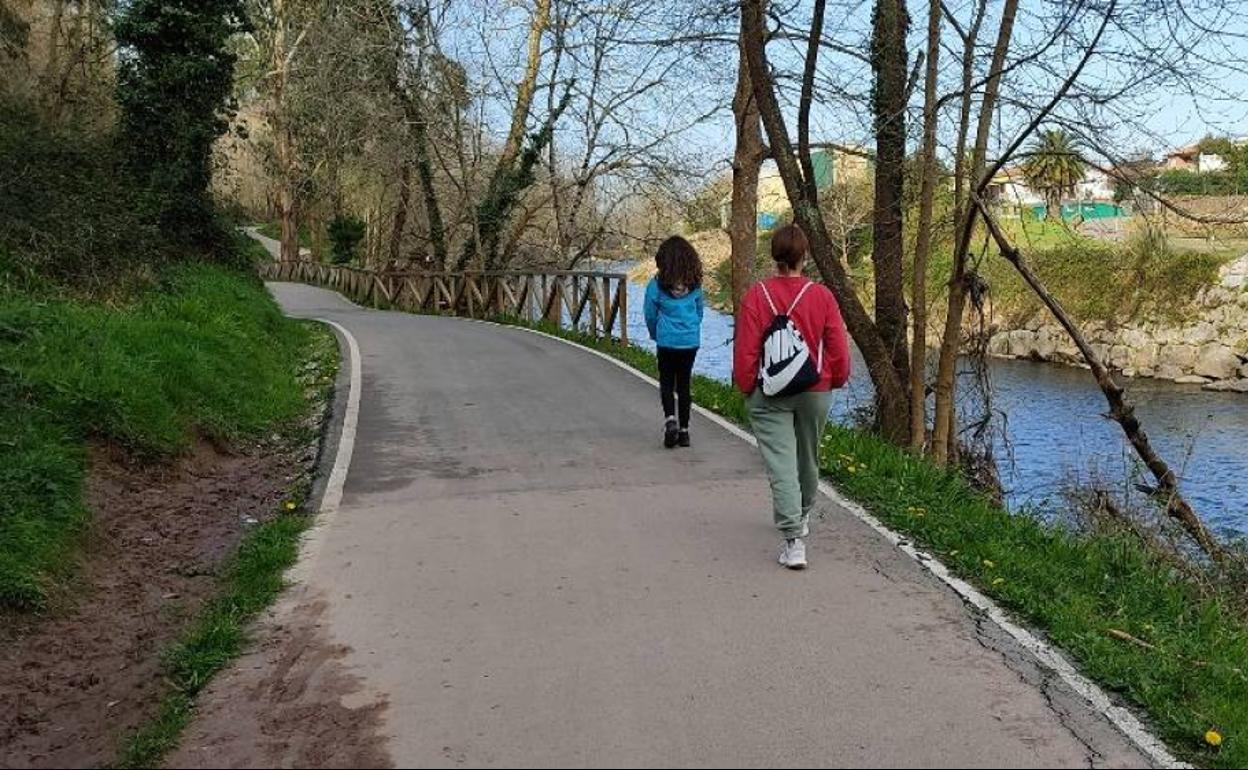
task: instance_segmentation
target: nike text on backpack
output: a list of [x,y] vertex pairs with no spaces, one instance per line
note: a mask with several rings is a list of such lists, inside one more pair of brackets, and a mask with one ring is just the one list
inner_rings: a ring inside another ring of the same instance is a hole
[[820,338],[816,360],[812,359],[808,346],[790,316],[806,292],[814,283],[809,281],[800,291],[785,313],[780,313],[764,283],[759,284],[774,315],[773,319],[764,332],[759,371],[759,384],[765,396],[788,396],[803,392],[814,386],[821,379],[823,346]]

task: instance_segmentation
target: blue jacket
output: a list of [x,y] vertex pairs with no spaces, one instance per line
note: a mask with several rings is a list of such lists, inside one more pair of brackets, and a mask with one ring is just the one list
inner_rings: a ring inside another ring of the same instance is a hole
[[646,321],[650,336],[660,348],[691,349],[700,347],[700,331],[704,308],[702,287],[697,287],[680,297],[674,296],[660,287],[657,278],[652,278],[646,288],[644,308]]

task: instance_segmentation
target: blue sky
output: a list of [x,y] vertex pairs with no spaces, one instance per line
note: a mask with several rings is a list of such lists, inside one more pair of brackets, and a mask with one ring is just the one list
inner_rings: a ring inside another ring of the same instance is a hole
[[[1178,0],[1159,5],[1155,0],[1119,0],[1124,22],[1106,34],[1113,47],[1133,54],[1174,34],[1193,48],[1189,54],[1174,59],[1185,83],[1155,76],[1097,110],[1098,127],[1089,132],[1114,153],[1160,152],[1199,139],[1208,133],[1248,136],[1248,0],[1186,0],[1185,13],[1203,15],[1216,34],[1181,28],[1186,17],[1176,12]],[[725,45],[672,71],[664,91],[636,104],[632,118],[641,130],[671,120],[671,113],[722,104],[721,110],[674,141],[672,151],[693,158],[707,170],[724,169],[732,148],[732,120],[727,108],[736,68],[736,46]],[[506,84],[518,76],[527,12],[525,6],[488,0],[465,0],[447,23],[448,50],[482,81],[493,81],[495,89],[484,105],[491,131],[505,130],[512,94]],[[1047,50],[1042,65],[1021,68],[1010,76],[1006,90],[1038,100],[1050,92],[1060,73],[1045,68],[1065,61],[1099,26],[1098,0],[1029,0],[1023,3],[1015,39],[1016,54],[1041,46],[1062,14],[1082,1],[1084,10],[1058,45]],[[821,78],[821,93],[849,92],[817,106],[812,117],[813,135],[824,141],[870,144],[871,133],[868,111],[862,97],[870,87],[870,68],[850,56],[827,58]],[[859,47],[868,35],[870,0],[831,0],[827,20],[839,43]],[[1101,57],[1090,62],[1080,82],[1091,88],[1110,88],[1138,75],[1139,68],[1120,57]],[[994,143],[1003,143],[1029,117],[1023,110],[1005,109],[994,132]],[[926,5],[912,3],[911,55],[915,55],[923,43]],[[792,68],[798,54],[796,45],[780,42],[768,48],[775,65]],[[676,31],[663,27],[670,19],[639,19],[637,34],[646,33],[657,39]],[[798,30],[807,24],[807,10],[800,6],[785,18]],[[954,14],[965,15],[973,0],[948,0]],[[942,78],[942,90],[956,88],[956,71],[951,67]],[[984,26],[984,40],[994,36],[997,20],[991,13]],[[577,135],[574,124],[560,130],[562,141],[575,142]],[[951,145],[952,118],[943,124],[942,144]],[[613,66],[626,73],[629,62],[621,59]],[[1062,107],[1068,118],[1077,117],[1073,106]],[[947,66],[952,64],[952,52],[941,54]],[[1156,11],[1165,7],[1172,18]]]

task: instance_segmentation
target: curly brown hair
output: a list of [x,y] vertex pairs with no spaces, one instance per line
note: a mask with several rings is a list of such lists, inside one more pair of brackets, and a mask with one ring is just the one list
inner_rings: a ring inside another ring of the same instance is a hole
[[701,260],[696,250],[684,237],[673,236],[666,239],[658,248],[655,259],[658,270],[658,282],[662,288],[669,291],[675,287],[682,286],[690,290],[699,286],[703,278],[703,269]]

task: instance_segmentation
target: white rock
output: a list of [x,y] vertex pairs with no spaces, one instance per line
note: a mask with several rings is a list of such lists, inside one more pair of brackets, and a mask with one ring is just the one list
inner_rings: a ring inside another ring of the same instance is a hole
[[1132,358],[1131,349],[1123,345],[1113,345],[1108,352],[1108,362],[1111,367],[1119,369],[1123,369],[1131,365]]
[[1152,341],[1160,345],[1168,345],[1178,343],[1182,341],[1182,335],[1179,330],[1169,327],[1163,327],[1155,330],[1151,333]]
[[1142,348],[1152,344],[1152,341],[1148,334],[1136,328],[1125,328],[1119,334],[1118,339],[1122,344],[1132,348]]
[[1194,370],[1195,374],[1219,380],[1234,378],[1241,364],[1240,359],[1230,347],[1216,343],[1204,346],[1201,350]]
[[1218,334],[1216,327],[1212,324],[1207,322],[1203,322],[1185,330],[1183,336],[1183,341],[1189,345],[1199,345],[1217,340]]
[[1186,375],[1175,378],[1174,382],[1181,384],[1193,384],[1204,385],[1212,382],[1209,378],[1197,375]]
[[1206,384],[1204,390],[1243,393],[1248,393],[1248,378],[1242,378],[1240,379],[1234,379],[1222,380]]
[[1197,348],[1191,345],[1179,344],[1175,345],[1168,345],[1160,349],[1157,359],[1161,368],[1173,367],[1185,372],[1189,370],[1195,365],[1198,354]]
[[1248,253],[1222,267],[1219,272],[1220,284],[1223,288],[1234,289],[1241,288],[1248,284]]
[[1179,378],[1185,376],[1183,370],[1176,366],[1169,364],[1162,364],[1157,370],[1155,376],[1160,379],[1171,380],[1177,381]]
[[1157,365],[1158,353],[1158,346],[1153,344],[1149,344],[1132,349],[1129,361],[1129,365],[1134,368],[1143,371],[1147,370],[1151,372]]

